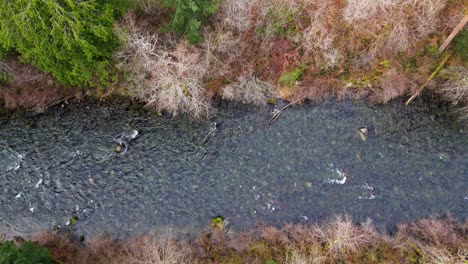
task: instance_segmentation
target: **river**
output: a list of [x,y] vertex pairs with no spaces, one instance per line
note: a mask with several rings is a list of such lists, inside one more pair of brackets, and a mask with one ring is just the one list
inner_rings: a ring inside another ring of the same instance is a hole
[[[346,101],[329,101],[289,108],[273,123],[267,124],[274,106],[259,109],[223,102],[212,119],[196,123],[181,117],[172,118],[132,108],[131,104],[123,100],[114,103],[86,102],[58,106],[42,114],[19,114],[0,122],[0,232],[28,233],[40,229],[63,228],[71,224],[77,232],[88,236],[106,232],[122,234],[132,234],[170,226],[182,232],[193,233],[207,225],[212,217],[220,215],[228,219],[232,228],[241,229],[260,223],[275,224],[319,221],[337,214],[349,214],[356,222],[371,218],[377,225],[387,226],[428,216],[450,213],[463,220],[468,214],[468,147],[466,126],[457,121],[444,105],[434,103],[427,97],[418,100],[408,107],[396,100],[385,106],[370,106],[365,103]],[[122,152],[118,154],[115,149],[121,142]]]

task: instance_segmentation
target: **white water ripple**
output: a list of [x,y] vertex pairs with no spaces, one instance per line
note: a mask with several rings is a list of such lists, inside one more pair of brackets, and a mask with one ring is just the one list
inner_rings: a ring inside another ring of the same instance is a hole
[[3,171],[3,172],[14,171],[18,170],[21,166],[21,163],[23,159],[23,155],[22,154],[15,151],[8,147],[8,146],[1,144],[0,147],[0,172]]

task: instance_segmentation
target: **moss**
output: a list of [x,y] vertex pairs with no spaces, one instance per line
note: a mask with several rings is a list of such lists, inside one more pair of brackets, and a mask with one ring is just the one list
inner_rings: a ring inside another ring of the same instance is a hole
[[440,58],[440,54],[438,50],[438,46],[436,45],[428,45],[422,52],[422,56],[428,56],[434,59],[438,59]]
[[391,64],[389,60],[384,60],[382,61],[378,64],[385,68],[388,69],[386,68],[390,68]]
[[405,72],[409,74],[409,73],[413,73],[417,71],[418,65],[416,57],[412,56],[413,57],[405,58],[401,59],[401,63],[403,66]]
[[368,87],[375,83],[379,78],[382,74],[383,71],[380,70],[376,68],[371,71],[358,74],[349,74],[341,75],[339,78],[345,85],[357,88],[364,87]]
[[289,87],[293,87],[295,85],[296,81],[300,80],[302,77],[303,76],[305,67],[303,65],[299,67],[293,70],[294,71],[287,72],[280,76],[279,80],[278,80],[281,85]]
[[211,227],[214,228],[222,228],[224,225],[224,218],[221,216],[217,216],[211,219]]
[[79,217],[74,216],[70,218],[69,223],[71,225],[76,225],[78,218]]

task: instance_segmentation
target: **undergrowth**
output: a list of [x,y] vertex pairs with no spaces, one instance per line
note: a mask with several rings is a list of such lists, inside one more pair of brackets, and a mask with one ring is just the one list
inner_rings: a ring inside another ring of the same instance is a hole
[[201,31],[202,24],[212,15],[216,13],[222,0],[162,0],[163,4],[168,7],[174,8],[174,14],[168,26],[168,30],[175,31],[183,35],[193,44],[198,43],[202,40]]
[[287,72],[280,76],[279,80],[278,81],[280,84],[285,86],[292,87],[295,85],[298,80],[300,80],[304,73],[304,66],[301,66],[289,72]]
[[54,263],[52,256],[47,248],[36,243],[33,243],[28,241],[22,242],[18,248],[11,240],[6,242],[0,243],[0,263],[16,263],[20,264],[33,263],[50,264]]
[[455,54],[459,56],[466,62],[468,61],[468,30],[465,28],[458,34],[456,38],[455,37],[452,44],[453,46],[453,50]]
[[[16,49],[22,54],[21,58],[52,74],[60,81],[82,86],[90,86],[103,83],[107,91],[122,91],[146,103],[147,107],[173,114],[184,114],[194,118],[205,118],[212,113],[212,98],[219,97],[261,106],[270,98],[277,97],[294,102],[317,101],[328,97],[362,99],[377,103],[385,103],[399,96],[411,96],[435,69],[442,57],[437,50],[464,15],[459,5],[464,0],[396,0],[357,0],[335,1],[311,0],[176,0],[120,0],[133,3],[130,10],[113,26],[116,14],[121,12],[112,1],[87,1],[83,8],[77,9],[74,1],[61,5],[52,0],[46,0],[51,5],[39,7],[40,17],[26,8],[28,1],[21,0],[12,5],[1,5],[3,12],[0,36],[3,46]],[[467,35],[465,28],[447,49],[454,53],[445,68],[466,67]],[[448,79],[438,76],[429,87],[446,87]],[[19,14],[26,14],[36,22],[30,29]],[[68,10],[72,17],[56,15],[53,11]],[[84,17],[85,12],[90,19],[82,21],[73,17]],[[450,84],[460,86],[464,83],[451,80]],[[119,42],[118,52],[113,52]],[[41,17],[47,17],[41,24]]]
[[[150,233],[125,240],[119,240],[106,236],[98,236],[82,242],[71,239],[74,235],[55,234],[48,232],[41,232],[33,236],[32,240],[49,249],[55,261],[59,263],[178,263],[278,263],[300,264],[305,263],[465,263],[468,256],[467,223],[458,223],[451,218],[438,219],[434,218],[422,219],[409,224],[400,224],[392,235],[377,230],[370,220],[359,224],[354,223],[348,216],[338,216],[321,225],[315,224],[308,225],[300,224],[293,225],[287,224],[280,228],[271,226],[262,226],[256,229],[240,233],[230,230],[225,220],[212,224],[197,235],[197,239],[191,241],[176,239],[170,232],[162,233]],[[37,257],[42,254],[46,257],[45,251],[39,251]],[[4,244],[14,247],[9,241]],[[30,242],[24,242],[21,247]]]

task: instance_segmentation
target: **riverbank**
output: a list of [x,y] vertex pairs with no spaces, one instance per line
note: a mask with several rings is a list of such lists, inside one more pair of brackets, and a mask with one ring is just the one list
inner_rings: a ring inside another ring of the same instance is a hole
[[[113,53],[112,62],[114,71],[112,80],[99,87],[82,87],[77,91],[55,82],[52,76],[36,70],[13,59],[0,64],[2,90],[0,96],[8,108],[23,108],[39,111],[73,97],[81,97],[86,94],[98,97],[114,94],[126,95],[145,104],[147,108],[172,115],[184,114],[194,119],[206,119],[215,112],[214,102],[220,98],[261,106],[274,102],[279,98],[297,104],[307,101],[322,101],[330,98],[345,99],[362,99],[371,103],[384,104],[398,97],[408,98],[418,92],[431,74],[438,73],[426,89],[438,90],[464,117],[468,109],[467,60],[468,34],[466,29],[461,31],[445,52],[439,53],[438,48],[464,16],[466,1],[431,0],[420,2],[401,0],[397,4],[384,1],[352,1],[284,0],[264,1],[225,0],[219,3],[213,16],[206,19],[198,34],[202,41],[195,44],[187,42],[185,38],[164,30],[171,19],[172,9],[163,7],[160,0],[139,1],[118,20],[114,33],[120,40],[120,47]],[[443,60],[442,71],[436,71]]]
[[[264,263],[274,264],[287,263],[294,264],[317,263],[463,263],[468,260],[468,222],[457,222],[449,217],[423,219],[407,224],[399,224],[393,233],[377,231],[374,225],[369,221],[357,224],[347,217],[336,217],[319,225],[285,225],[280,228],[269,226],[263,226],[243,232],[231,232],[226,221],[214,221],[193,240],[176,236],[177,230],[157,233],[152,232],[139,236],[135,236],[127,240],[115,239],[112,234],[88,238],[80,238],[69,232],[39,232],[32,236],[31,240],[50,251],[52,260],[61,263],[133,263],[172,263],[176,264],[189,263]],[[1,252],[0,262],[9,253]],[[26,243],[21,239],[16,237],[17,244]],[[45,261],[48,257],[44,257],[42,264],[53,263]]]

